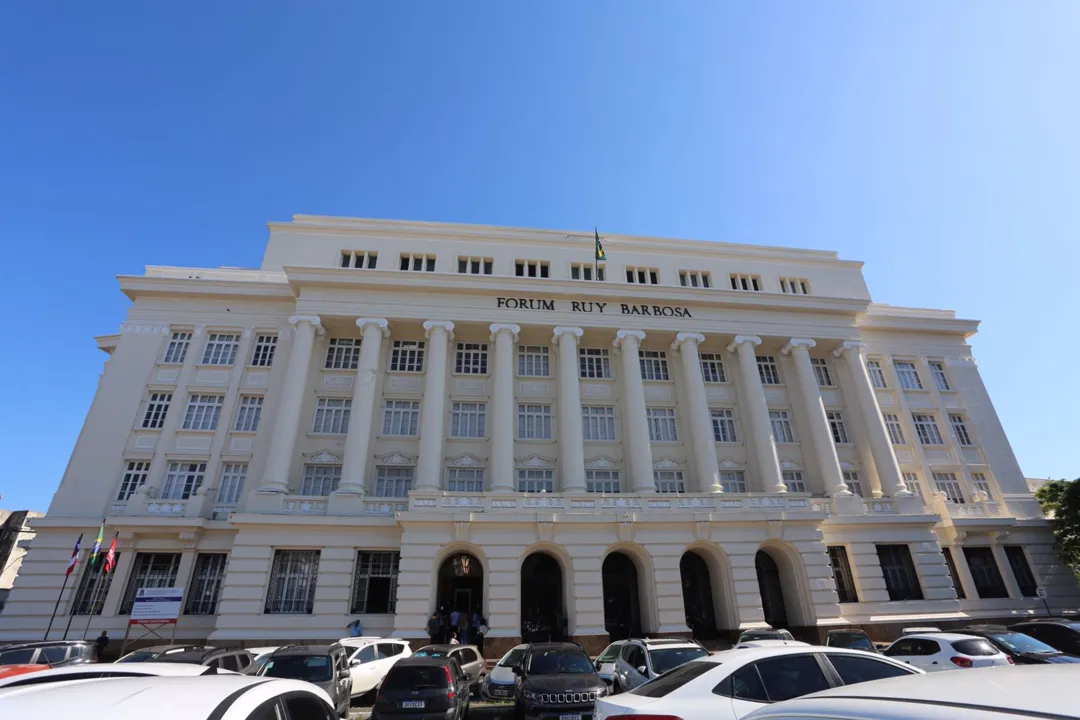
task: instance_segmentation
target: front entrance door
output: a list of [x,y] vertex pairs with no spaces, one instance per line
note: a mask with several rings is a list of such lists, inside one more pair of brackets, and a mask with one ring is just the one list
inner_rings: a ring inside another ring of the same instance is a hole
[[782,585],[779,570],[775,561],[769,553],[763,550],[758,550],[755,559],[757,577],[765,621],[774,629],[787,628],[788,623]]
[[639,584],[637,569],[633,561],[625,553],[613,552],[606,557],[602,566],[602,579],[605,621],[605,627],[611,641],[641,636]]
[[457,610],[464,613],[471,613],[473,608],[472,599],[472,590],[469,588],[455,588],[454,595],[453,609]]

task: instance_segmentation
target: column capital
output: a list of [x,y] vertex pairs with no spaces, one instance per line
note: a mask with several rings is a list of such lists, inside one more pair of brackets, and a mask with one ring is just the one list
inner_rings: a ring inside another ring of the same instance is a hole
[[754,348],[762,344],[762,339],[757,336],[737,335],[731,343],[727,347],[727,352],[735,352],[740,345],[749,344]]
[[677,352],[681,350],[683,345],[687,343],[692,343],[696,345],[699,345],[705,342],[705,337],[702,333],[682,332],[677,334],[675,340],[671,346],[672,350]]
[[833,355],[838,358],[850,351],[857,355],[863,353],[866,348],[866,344],[860,341],[845,341],[838,347],[832,351]]
[[805,348],[807,351],[817,346],[816,340],[806,338],[792,338],[781,348],[781,354],[788,355],[796,348]]
[[489,338],[493,343],[496,339],[496,336],[501,332],[509,332],[513,340],[515,343],[518,339],[520,331],[520,326],[516,324],[495,323],[489,326],[490,334]]
[[314,327],[317,334],[322,335],[325,331],[321,323],[320,317],[316,315],[295,315],[288,318],[290,324],[295,326],[303,322],[309,323]]
[[377,318],[359,318],[354,322],[363,332],[369,326],[373,326],[380,329],[383,337],[389,337],[390,333],[387,319]]
[[444,330],[450,338],[452,338],[455,326],[453,322],[447,321],[436,321],[428,320],[423,323],[423,327],[425,332],[425,337],[430,338],[432,333],[437,330]]
[[572,335],[576,341],[584,335],[584,330],[579,327],[559,326],[554,328],[553,333],[552,342],[557,345],[563,335]]
[[615,347],[618,348],[624,343],[631,340],[638,344],[645,339],[646,334],[643,330],[621,329],[616,332],[616,338],[614,342]]

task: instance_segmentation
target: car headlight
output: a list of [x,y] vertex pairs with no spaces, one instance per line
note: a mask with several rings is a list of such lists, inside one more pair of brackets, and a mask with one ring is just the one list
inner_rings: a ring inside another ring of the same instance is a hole
[[539,698],[539,694],[533,691],[525,689],[527,690],[522,690],[522,696],[524,700],[531,701],[537,701]]
[[606,684],[597,690],[597,697],[603,697],[609,695],[610,689]]

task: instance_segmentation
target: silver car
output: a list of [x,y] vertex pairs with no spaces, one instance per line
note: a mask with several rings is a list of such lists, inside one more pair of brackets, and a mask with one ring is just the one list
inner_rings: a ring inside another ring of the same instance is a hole
[[626,641],[614,663],[613,678],[614,693],[632,690],[666,672],[693,660],[708,656],[708,651],[696,642],[678,639],[644,639]]
[[455,659],[468,679],[470,691],[473,695],[478,695],[485,676],[486,664],[476,645],[446,644],[437,644],[422,647],[413,653],[413,657],[451,658]]
[[274,651],[258,671],[258,677],[287,678],[307,681],[319,687],[329,696],[340,717],[347,718],[349,713],[352,683],[345,649],[338,642],[327,645],[286,645]]

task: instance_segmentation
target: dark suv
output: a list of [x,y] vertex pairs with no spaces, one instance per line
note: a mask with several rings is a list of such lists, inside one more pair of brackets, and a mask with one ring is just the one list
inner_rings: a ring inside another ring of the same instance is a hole
[[428,655],[408,657],[398,661],[391,667],[382,681],[369,720],[465,720],[469,707],[469,679],[455,658],[442,655],[437,657]]
[[1080,656],[1080,621],[1062,618],[1048,618],[1019,623],[1011,626],[1013,630],[1029,635],[1065,654]]
[[515,717],[519,720],[591,720],[596,699],[609,694],[608,686],[597,672],[590,658],[579,645],[572,643],[536,643],[527,646],[518,665],[513,668],[520,680],[515,695]]
[[969,625],[958,632],[983,638],[1010,657],[1015,664],[1073,664],[1080,663],[1080,659],[1064,653],[1037,639],[1014,628],[1007,628],[1001,625]]

